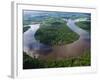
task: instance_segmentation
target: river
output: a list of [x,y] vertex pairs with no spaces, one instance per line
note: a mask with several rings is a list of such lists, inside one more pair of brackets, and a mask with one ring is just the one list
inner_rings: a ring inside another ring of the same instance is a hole
[[34,58],[34,57],[39,58],[37,57],[44,59],[49,59],[47,58],[53,59],[51,58],[56,59],[54,58],[59,59],[70,57],[82,55],[83,52],[89,48],[90,48],[90,36],[89,32],[86,31],[82,29],[77,26],[76,25],[74,20],[69,19],[68,21],[67,19],[67,23],[66,23],[71,30],[79,35],[81,37],[76,41],[75,41],[72,43],[66,45],[60,46],[53,46],[52,48],[49,46],[43,44],[36,40],[34,36],[36,32],[40,27],[40,24],[33,24],[28,26],[31,26],[30,29],[29,28],[26,32],[25,31],[23,35],[24,37],[24,52],[25,52],[29,55]]

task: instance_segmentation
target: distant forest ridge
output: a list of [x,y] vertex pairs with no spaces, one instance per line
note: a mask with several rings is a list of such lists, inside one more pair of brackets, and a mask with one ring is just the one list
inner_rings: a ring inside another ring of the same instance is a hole
[[47,11],[36,11],[28,10],[24,10],[23,13],[23,22],[25,23],[22,23],[26,25],[32,22],[40,22],[46,19],[51,17],[56,18],[70,19],[68,18],[72,19],[85,18],[86,18],[90,20],[91,18],[91,14],[90,13],[86,13],[72,12],[61,12]]

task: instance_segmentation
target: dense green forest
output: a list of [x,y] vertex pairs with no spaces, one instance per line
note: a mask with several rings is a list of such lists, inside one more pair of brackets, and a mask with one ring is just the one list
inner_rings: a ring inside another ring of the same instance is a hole
[[76,25],[77,25],[81,28],[90,32],[91,30],[91,25],[90,21],[79,21],[81,22],[77,22]]
[[59,18],[49,18],[47,19],[42,22],[41,21],[40,27],[36,33],[35,36],[35,38],[41,42],[42,43],[49,45],[61,45],[70,43],[78,39],[79,37],[77,34],[70,30],[66,24],[67,23],[63,20]]

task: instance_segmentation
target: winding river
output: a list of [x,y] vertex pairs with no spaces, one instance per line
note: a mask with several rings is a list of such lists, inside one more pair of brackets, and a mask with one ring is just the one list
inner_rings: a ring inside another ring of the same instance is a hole
[[[45,54],[45,55],[53,49],[49,46],[43,44],[36,40],[34,34],[35,36],[36,31],[39,29],[40,25],[41,24],[34,24],[30,25],[27,25],[31,27],[25,32],[24,31],[23,38],[23,48],[24,52],[26,52],[29,56],[34,57],[38,58],[36,57],[38,57],[40,53]],[[38,51],[39,54],[37,54]]]
[[69,19],[68,21],[67,19],[67,24],[69,28],[80,36],[81,38],[86,39],[90,39],[90,35],[89,32],[86,31],[76,25],[74,20]]
[[70,29],[79,35],[81,37],[76,41],[75,41],[72,43],[66,45],[60,46],[55,46],[51,48],[52,47],[43,44],[36,40],[34,36],[37,30],[39,29],[40,25],[41,24],[33,24],[28,26],[32,26],[25,32],[24,33],[23,35],[24,37],[23,41],[24,40],[23,46],[24,44],[24,52],[25,52],[29,55],[34,58],[34,57],[39,58],[37,57],[44,59],[48,59],[48,58],[52,59],[53,58],[60,59],[68,57],[78,56],[82,54],[86,49],[90,48],[90,37],[89,32],[86,31],[82,29],[75,25],[75,21],[70,19],[66,21],[66,23]]

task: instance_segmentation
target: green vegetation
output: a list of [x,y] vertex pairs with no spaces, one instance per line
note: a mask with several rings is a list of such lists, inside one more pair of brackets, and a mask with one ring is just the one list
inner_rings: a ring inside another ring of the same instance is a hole
[[28,19],[27,20],[23,19],[23,25],[28,25],[34,22],[35,23],[40,24],[38,23],[42,23],[40,22],[44,20],[48,17],[44,16],[38,15],[40,16],[31,17]]
[[81,22],[77,22],[76,25],[77,25],[81,28],[86,30],[90,32],[91,30],[91,25],[90,21],[79,21]]
[[37,32],[36,31],[35,38],[41,42],[42,43],[50,45],[61,45],[70,43],[78,39],[79,37],[77,34],[70,30],[66,24],[67,23],[63,20],[59,18],[49,18],[47,19],[42,22],[41,21],[40,28]]
[[23,32],[25,32],[31,27],[29,26],[25,26],[27,27],[23,27]]
[[23,55],[23,69],[29,69],[42,68],[51,68],[64,67],[69,67],[82,66],[90,66],[91,64],[91,59],[90,50],[86,50],[88,51],[85,51],[83,55],[78,57],[68,58],[60,60],[56,60],[50,59],[52,60],[46,60],[34,59],[30,57],[28,55],[27,56],[25,52]]
[[41,61],[38,59],[34,59],[29,56],[25,53],[23,53],[23,69],[27,69],[40,68],[44,67],[44,65],[42,61],[41,59]]

